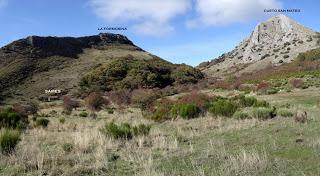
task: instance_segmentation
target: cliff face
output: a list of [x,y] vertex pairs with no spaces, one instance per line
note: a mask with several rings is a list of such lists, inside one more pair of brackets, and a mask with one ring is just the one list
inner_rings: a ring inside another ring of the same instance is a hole
[[300,53],[317,47],[318,34],[310,29],[301,25],[284,15],[279,15],[257,25],[249,37],[245,39],[232,51],[223,55],[216,59],[206,64],[202,64],[200,67],[202,71],[212,76],[221,76],[233,73],[237,73],[250,72],[261,69],[268,66],[276,66],[293,61],[296,56]]

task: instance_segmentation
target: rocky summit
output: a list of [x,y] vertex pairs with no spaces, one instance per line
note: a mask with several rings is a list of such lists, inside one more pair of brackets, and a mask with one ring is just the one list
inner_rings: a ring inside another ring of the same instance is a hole
[[113,44],[121,44],[134,45],[128,38],[122,35],[118,34],[105,33],[101,33],[98,35],[88,36],[76,38],[74,37],[50,37],[30,36],[26,38],[15,41],[5,47],[1,48],[0,53],[5,54],[18,54],[30,57],[48,57],[57,55],[67,57],[72,57],[74,58],[83,51],[84,48],[88,48],[106,46]]
[[279,15],[273,17],[266,21],[258,24],[249,37],[245,39],[233,50],[220,56],[220,57],[209,62],[203,63],[198,67],[204,72],[211,76],[225,76],[231,74],[238,74],[246,72],[251,72],[271,66],[277,66],[286,63],[292,62],[299,53],[312,49],[317,48],[319,44],[319,33],[305,27],[284,15]]

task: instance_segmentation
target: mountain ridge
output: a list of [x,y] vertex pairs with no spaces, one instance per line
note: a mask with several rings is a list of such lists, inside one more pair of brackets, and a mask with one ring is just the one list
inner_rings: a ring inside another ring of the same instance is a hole
[[[0,98],[5,97],[10,97],[14,100],[19,100],[37,99],[45,95],[45,90],[60,90],[64,94],[75,94],[79,92],[80,81],[85,75],[89,74],[93,71],[104,67],[111,68],[100,73],[105,75],[99,75],[97,82],[103,82],[106,76],[110,76],[119,82],[124,78],[123,85],[128,83],[135,85],[141,81],[148,79],[145,85],[149,88],[158,85],[170,85],[176,82],[184,82],[197,81],[198,77],[203,77],[201,72],[189,66],[180,64],[173,64],[147,52],[137,46],[125,36],[119,34],[101,33],[99,35],[80,37],[48,37],[30,36],[13,42],[1,48],[0,49]],[[121,72],[121,75],[116,75],[122,71],[117,69],[129,67],[131,70]],[[158,84],[157,81],[168,81],[163,84]],[[134,63],[127,64],[127,60]],[[166,68],[160,68],[161,64]],[[109,67],[110,63],[114,65]],[[131,86],[135,88],[140,86]]]
[[[49,36],[45,37],[37,36],[29,36],[23,39],[17,40],[5,46],[0,49],[1,50],[7,53],[16,52],[23,55],[27,55],[30,57],[48,57],[52,56],[57,55],[76,58],[78,54],[82,52],[84,48],[100,47],[112,44],[124,44],[131,45],[137,47],[128,38],[122,35],[118,34],[105,33],[101,33],[96,35],[81,37],[57,37]],[[137,48],[141,50],[138,46]]]

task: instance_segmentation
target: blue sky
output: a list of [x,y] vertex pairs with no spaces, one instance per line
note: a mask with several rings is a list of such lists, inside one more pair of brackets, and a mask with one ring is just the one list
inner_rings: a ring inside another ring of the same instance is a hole
[[184,63],[195,66],[204,61],[210,60],[224,53],[233,49],[237,44],[251,33],[255,26],[259,21],[263,21],[276,14],[274,13],[264,13],[263,10],[272,8],[291,9],[300,9],[301,13],[284,13],[300,23],[317,31],[320,31],[320,12],[318,8],[320,7],[320,1],[314,0],[197,0],[54,0],[30,0],[26,1],[20,0],[0,0],[0,46],[3,46],[13,41],[30,35],[49,36],[75,36],[94,35],[99,33],[98,27],[127,27],[128,31],[103,31],[123,34],[143,49],[175,63]]

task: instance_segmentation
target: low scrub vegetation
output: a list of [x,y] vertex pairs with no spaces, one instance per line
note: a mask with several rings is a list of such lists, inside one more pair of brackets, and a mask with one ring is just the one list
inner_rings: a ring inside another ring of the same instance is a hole
[[172,107],[171,112],[174,116],[178,116],[177,115],[185,119],[189,119],[198,117],[201,111],[199,107],[194,104],[177,104]]
[[250,114],[248,112],[240,111],[236,111],[233,116],[233,118],[238,119],[246,119],[251,118]]
[[72,99],[68,96],[63,96],[63,109],[66,114],[71,114],[72,110],[75,108],[79,107],[80,105],[79,101],[77,101],[73,99]]
[[252,112],[253,117],[261,120],[265,120],[267,119],[274,118],[276,115],[276,109],[274,108],[258,107],[260,108],[254,108]]
[[99,111],[103,105],[108,105],[109,103],[102,95],[101,93],[97,92],[93,92],[89,94],[85,99],[86,106],[91,110],[94,111]]
[[185,65],[172,64],[163,60],[159,58],[151,59],[152,60],[142,59],[122,58],[118,58],[107,64],[102,65],[96,68],[89,74],[82,78],[80,85],[84,91],[88,90],[97,89],[104,91],[123,89],[153,88],[163,88],[167,86],[172,85],[195,83],[200,79],[204,77],[200,71],[189,66]]
[[2,153],[5,154],[9,154],[13,152],[16,146],[20,140],[20,132],[17,130],[7,129],[3,129],[5,130],[0,131],[0,148]]
[[240,95],[229,98],[221,97],[210,97],[206,95],[199,93],[191,93],[178,98],[178,100],[171,100],[165,99],[158,101],[151,111],[145,112],[145,116],[156,121],[163,121],[172,119],[179,118],[187,119],[196,118],[208,112],[214,116],[233,117],[239,119],[253,118],[254,117],[260,118],[260,116],[253,116],[252,113],[244,112],[241,110],[249,107],[254,109],[261,108],[269,109],[270,105],[267,101],[263,100],[259,100],[252,96],[248,96]]
[[12,108],[12,112],[13,111],[23,116],[32,115],[36,114],[38,112],[39,108],[39,107],[38,103],[34,101],[29,101],[31,102],[23,103],[19,103],[13,104]]
[[176,117],[172,116],[172,109],[174,105],[174,102],[166,99],[165,99],[158,102],[157,103],[148,113],[148,111],[144,112],[144,116],[155,121],[160,122],[167,120],[169,120],[174,118]]
[[83,111],[79,113],[79,116],[82,117],[88,117],[88,113],[85,111]]
[[28,119],[26,115],[16,112],[11,108],[7,108],[3,110],[0,110],[0,128],[9,128],[16,129],[14,128],[22,129],[26,128],[26,127],[28,123]]
[[283,117],[290,117],[294,116],[294,112],[293,114],[292,110],[286,108],[282,108],[277,110],[277,115]]
[[185,96],[180,97],[176,100],[163,99],[159,101],[158,100],[152,108],[151,108],[149,112],[145,112],[147,117],[156,121],[162,121],[172,119],[179,117],[186,119],[189,119],[198,117],[202,114],[206,113],[209,107],[212,98],[204,94],[200,93],[196,91],[193,91],[192,93],[184,95]]
[[36,127],[41,127],[46,128],[48,125],[50,121],[49,119],[45,118],[37,118],[35,124]]
[[318,49],[315,49],[302,53],[299,54],[297,58],[298,63],[299,62],[308,61],[312,61],[319,60],[320,58],[320,48],[316,48]]
[[150,108],[150,107],[154,102],[155,101],[159,98],[160,98],[160,94],[156,93],[157,91],[158,90],[142,89],[137,89],[132,91],[131,101],[134,106],[139,108],[143,110]]
[[118,125],[113,122],[109,122],[111,123],[107,123],[103,129],[100,130],[106,135],[116,139],[130,139],[135,136],[144,135],[148,135],[150,131],[151,127],[150,125],[141,124],[137,126],[131,126],[131,125],[127,123],[123,123],[119,125]]
[[234,102],[232,100],[219,98],[219,99],[211,103],[209,110],[213,115],[219,116],[223,116],[230,117],[235,113],[238,108],[238,105]]
[[[300,54],[292,63],[286,63],[276,67],[268,67],[264,69],[255,72],[249,73],[245,73],[236,78],[233,83],[229,83],[226,81],[218,81],[212,86],[227,89],[237,88],[241,89],[239,85],[248,84],[254,84],[257,86],[256,91],[261,94],[272,94],[277,93],[279,89],[285,89],[290,90],[290,86],[289,88],[288,85],[296,88],[300,88],[304,89],[310,86],[320,87],[320,47]],[[300,79],[300,81],[295,81],[291,83],[290,82],[295,79]],[[288,83],[290,84],[283,84]]]
[[292,87],[297,88],[303,88],[304,84],[304,83],[303,79],[294,78],[290,80],[289,83]]

